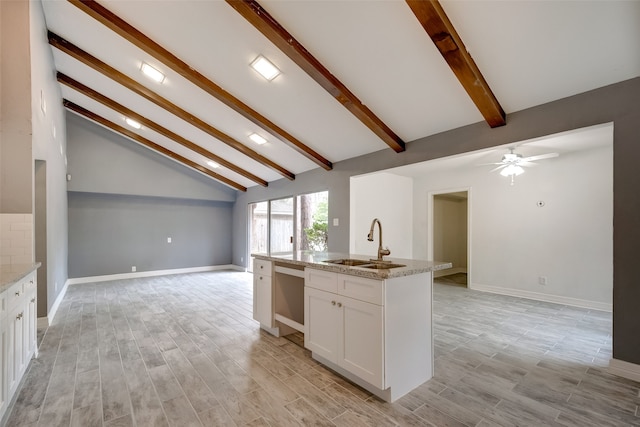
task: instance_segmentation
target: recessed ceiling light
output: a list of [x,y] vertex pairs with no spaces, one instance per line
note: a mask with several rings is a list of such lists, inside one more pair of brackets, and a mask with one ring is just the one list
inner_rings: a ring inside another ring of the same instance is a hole
[[271,81],[281,73],[279,69],[272,63],[262,55],[259,55],[250,65],[267,80]]
[[140,123],[134,120],[129,118],[125,118],[125,122],[130,126],[136,129],[140,129],[142,126]]
[[267,141],[266,139],[259,135],[255,133],[253,133],[249,135],[249,138],[255,143],[259,145],[262,145],[266,143]]
[[162,83],[165,79],[165,75],[158,70],[148,64],[143,62],[141,66],[141,71],[147,76],[158,83]]
[[213,168],[216,169],[214,168],[218,168],[221,166],[217,163],[212,161],[207,161],[207,165],[208,165]]

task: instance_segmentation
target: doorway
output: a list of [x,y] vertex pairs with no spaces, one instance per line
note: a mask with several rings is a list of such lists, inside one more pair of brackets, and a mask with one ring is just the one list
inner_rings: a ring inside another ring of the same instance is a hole
[[452,262],[452,268],[435,272],[434,278],[442,283],[457,286],[467,287],[470,282],[470,274],[469,270],[470,260],[469,244],[470,240],[469,189],[439,193],[431,193],[429,203],[431,215],[430,226],[432,232],[428,233],[431,237],[429,244],[433,260]]
[[41,267],[37,271],[37,318],[47,318],[47,291],[48,287],[47,282],[48,271],[47,266],[47,181],[46,177],[47,173],[47,166],[46,161],[40,160],[35,160],[34,173],[34,233],[35,255],[35,261],[41,263]]

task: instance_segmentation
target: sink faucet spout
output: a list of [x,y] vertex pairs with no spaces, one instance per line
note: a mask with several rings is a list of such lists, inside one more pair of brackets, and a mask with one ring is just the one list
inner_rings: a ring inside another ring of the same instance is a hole
[[370,230],[367,237],[367,241],[374,241],[374,228],[376,223],[378,224],[379,234],[379,240],[378,253],[377,260],[382,261],[384,255],[390,255],[391,251],[387,248],[383,248],[382,235],[382,226],[380,221],[378,218],[374,218],[371,224]]

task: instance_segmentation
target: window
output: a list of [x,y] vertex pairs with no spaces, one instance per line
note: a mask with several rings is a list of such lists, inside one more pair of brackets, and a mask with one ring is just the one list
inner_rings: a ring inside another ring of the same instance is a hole
[[252,262],[251,253],[261,253],[284,254],[299,250],[328,251],[328,191],[323,192],[313,193],[249,204],[248,221],[249,240],[248,269],[252,272]]

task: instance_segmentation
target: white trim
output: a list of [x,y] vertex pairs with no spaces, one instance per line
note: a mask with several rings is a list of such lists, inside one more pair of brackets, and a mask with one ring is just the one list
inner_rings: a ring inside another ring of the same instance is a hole
[[48,328],[49,324],[50,324],[49,321],[48,317],[41,317],[37,318],[37,328],[40,329],[44,329]]
[[467,268],[461,267],[455,267],[457,268],[452,268],[441,270],[437,270],[433,272],[433,277],[436,278],[447,276],[459,273],[467,273]]
[[231,264],[225,265],[209,266],[162,270],[136,272],[117,274],[76,278],[71,278],[67,280],[67,283],[71,285],[79,284],[100,282],[135,278],[161,276],[166,275],[213,271],[218,270],[226,270],[247,271],[244,267]]
[[612,304],[594,301],[562,296],[540,293],[531,291],[485,285],[474,283],[469,283],[469,289],[493,293],[517,297],[541,301],[554,303],[585,308],[598,310],[612,312]]
[[63,288],[58,295],[47,315],[48,323],[48,325],[51,325],[59,307],[66,293],[69,284],[69,280],[67,279]]
[[640,365],[635,364],[628,362],[612,358],[610,359],[608,371],[613,374],[618,376],[640,382]]

